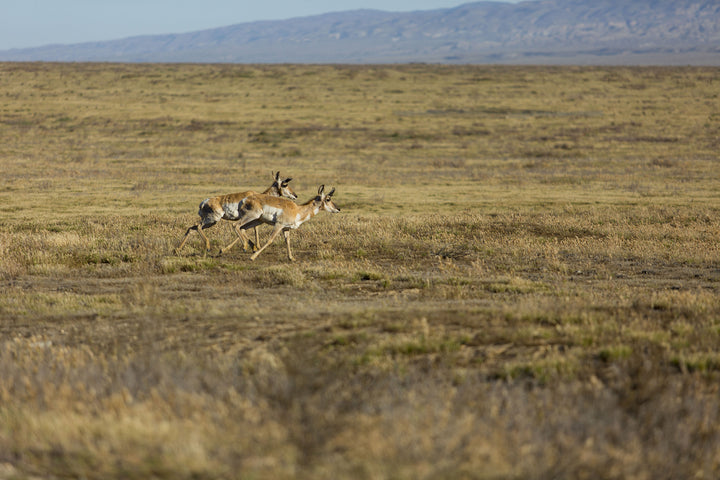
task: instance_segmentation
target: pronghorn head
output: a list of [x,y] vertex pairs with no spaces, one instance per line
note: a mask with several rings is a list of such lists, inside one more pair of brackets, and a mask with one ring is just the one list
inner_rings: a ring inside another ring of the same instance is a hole
[[289,183],[293,178],[287,178],[281,181],[280,174],[279,170],[275,175],[274,182],[271,188],[274,194],[278,196],[285,197],[294,200],[298,198],[295,193],[289,185]]
[[331,213],[336,213],[340,212],[340,208],[337,207],[332,200],[332,196],[335,191],[335,187],[328,193],[324,195],[324,185],[321,185],[318,190],[318,195],[314,198],[314,203],[321,209]]

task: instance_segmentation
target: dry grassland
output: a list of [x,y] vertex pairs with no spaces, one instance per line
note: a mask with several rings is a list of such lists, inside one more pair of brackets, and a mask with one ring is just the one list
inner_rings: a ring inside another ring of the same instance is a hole
[[[0,479],[44,478],[437,479],[607,479],[719,478],[720,470],[720,69],[700,68],[550,68],[532,67],[15,64],[0,64],[0,291]],[[336,187],[337,215],[322,213],[291,234],[296,262],[288,263],[280,239],[252,263],[240,247],[218,257],[216,253],[235,236],[228,223],[207,230],[214,250],[207,258],[196,234],[178,256],[172,253],[205,197],[269,185],[279,168],[304,202],[323,184]]]

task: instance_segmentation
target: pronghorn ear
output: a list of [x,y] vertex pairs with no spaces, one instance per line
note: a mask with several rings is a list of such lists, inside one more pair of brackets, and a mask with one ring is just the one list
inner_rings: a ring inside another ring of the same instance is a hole
[[322,195],[322,194],[324,190],[324,185],[321,185],[318,190],[318,195]]
[[280,180],[280,172],[278,171],[275,175],[275,179],[278,183]]

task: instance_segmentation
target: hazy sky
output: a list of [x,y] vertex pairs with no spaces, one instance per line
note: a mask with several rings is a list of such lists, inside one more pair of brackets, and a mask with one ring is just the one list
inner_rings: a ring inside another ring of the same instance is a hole
[[312,15],[329,12],[368,8],[390,11],[407,11],[454,7],[473,0],[252,0],[248,1],[234,0],[0,0],[0,50],[38,46],[58,43],[63,44],[116,39],[146,34],[180,33],[259,20],[270,20]]

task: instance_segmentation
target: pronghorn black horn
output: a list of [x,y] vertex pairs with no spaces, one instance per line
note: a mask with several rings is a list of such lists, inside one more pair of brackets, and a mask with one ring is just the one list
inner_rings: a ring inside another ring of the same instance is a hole
[[285,178],[284,183],[289,183],[292,179],[292,177],[286,179]]
[[329,197],[332,196],[335,191],[335,190],[334,186],[331,191],[325,196]]

